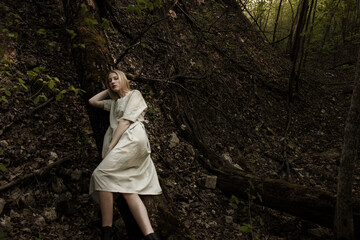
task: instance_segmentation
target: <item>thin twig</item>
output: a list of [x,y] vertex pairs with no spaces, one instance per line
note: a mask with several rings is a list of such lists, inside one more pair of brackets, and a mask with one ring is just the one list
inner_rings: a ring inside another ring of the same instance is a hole
[[47,105],[49,103],[55,98],[53,97],[52,97],[45,102],[43,104],[39,105],[33,109],[29,112],[24,113],[26,114],[21,114],[15,117],[14,120],[7,125],[3,127],[0,131],[0,136],[15,123],[22,119],[25,119],[23,118],[31,115],[36,111]]
[[33,178],[37,177],[41,177],[48,172],[53,168],[73,158],[73,155],[69,155],[71,156],[67,156],[59,160],[58,161],[48,165],[37,172],[32,172],[34,173],[27,174],[15,180],[12,180],[11,182],[0,187],[0,192],[1,192],[8,189],[25,181],[27,181]]

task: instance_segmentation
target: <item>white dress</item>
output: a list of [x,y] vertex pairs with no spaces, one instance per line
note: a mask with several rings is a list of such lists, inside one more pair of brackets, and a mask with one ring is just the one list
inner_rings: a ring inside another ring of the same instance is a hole
[[147,106],[141,94],[138,90],[133,90],[124,97],[117,100],[104,100],[104,109],[110,112],[110,125],[104,137],[102,153],[103,158],[114,134],[120,120],[125,119],[131,121],[131,124],[128,128],[122,135],[116,145],[97,167],[93,173],[90,182],[89,194],[98,202],[98,195],[97,191],[104,191],[116,193],[135,193],[145,195],[158,195],[162,192],[154,165],[150,156],[151,151],[149,141],[143,123],[145,112]]

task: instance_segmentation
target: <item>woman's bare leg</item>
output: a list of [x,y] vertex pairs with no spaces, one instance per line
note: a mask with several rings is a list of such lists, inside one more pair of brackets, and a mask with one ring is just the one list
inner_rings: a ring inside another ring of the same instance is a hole
[[102,226],[112,226],[113,216],[113,193],[111,192],[98,191],[100,206],[102,218]]
[[138,224],[142,232],[145,236],[149,234],[154,232],[150,222],[146,208],[138,194],[128,193],[123,193],[123,195],[134,218]]

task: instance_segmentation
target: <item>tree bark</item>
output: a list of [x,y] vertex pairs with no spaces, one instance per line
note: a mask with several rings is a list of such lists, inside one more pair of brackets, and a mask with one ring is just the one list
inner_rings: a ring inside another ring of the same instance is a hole
[[300,52],[301,42],[303,36],[301,36],[302,33],[305,25],[308,7],[308,0],[303,0],[299,2],[295,27],[295,30],[292,37],[291,36],[292,41],[292,45],[291,49],[290,56],[292,63],[292,69],[289,81],[288,94],[289,103],[290,102],[292,102],[293,90],[294,81],[295,83],[297,80],[297,74],[296,70],[297,66],[298,54]]
[[[86,91],[85,102],[91,123],[100,156],[101,156],[102,144],[104,133],[108,126],[108,115],[104,111],[93,108],[87,104],[87,100],[96,93],[103,89],[102,79],[104,79],[113,65],[110,52],[108,48],[108,43],[102,28],[95,26],[90,26],[85,19],[91,19],[96,20],[100,23],[96,2],[88,0],[92,5],[84,5],[79,1],[63,0],[64,12],[68,13],[67,20],[69,26],[73,26],[74,30],[77,35],[73,40],[72,45],[81,43],[85,44],[85,48],[73,47],[72,52],[81,88]],[[147,208],[150,213],[154,211],[158,217],[158,222],[161,227],[161,233],[166,238],[170,236],[174,239],[179,235],[182,240],[186,234],[186,229],[182,223],[176,218],[176,211],[167,201],[163,195],[153,197],[142,197]],[[116,203],[126,226],[128,238],[132,240],[138,240],[143,239],[143,235],[132,215],[124,199],[120,197],[120,200]]]
[[[335,224],[335,230],[337,239],[354,239],[354,228],[352,202],[353,179],[355,163],[357,161],[360,129],[360,49],[358,55],[357,67],[355,77],[355,84],[352,96],[350,109],[347,118],[345,127],[344,142],[340,165],[338,175],[337,196]],[[359,229],[359,223],[355,223],[357,227]]]
[[276,34],[278,23],[279,18],[281,10],[282,0],[280,0],[277,13],[273,32],[273,37],[272,42],[274,43],[276,39]]

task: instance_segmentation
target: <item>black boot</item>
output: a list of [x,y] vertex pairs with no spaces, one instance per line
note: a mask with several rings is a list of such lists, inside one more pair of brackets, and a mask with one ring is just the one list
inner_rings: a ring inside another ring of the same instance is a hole
[[146,240],[161,240],[161,239],[156,233],[152,233],[147,235],[143,238]]
[[112,227],[108,226],[106,226],[101,228],[101,240],[118,240],[118,239]]

